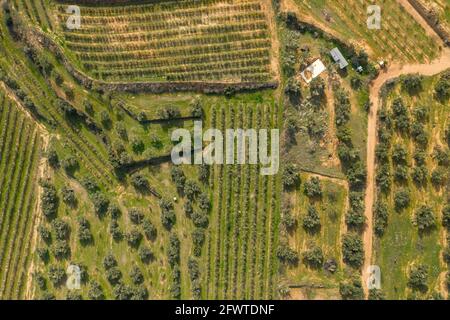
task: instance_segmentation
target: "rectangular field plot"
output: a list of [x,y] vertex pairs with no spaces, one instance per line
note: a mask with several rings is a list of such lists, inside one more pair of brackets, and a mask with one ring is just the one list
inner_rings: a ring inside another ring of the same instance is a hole
[[188,0],[184,1],[168,1],[152,4],[113,6],[81,6],[81,29],[70,29],[65,25],[70,15],[66,13],[67,5],[57,4],[51,15],[57,20],[67,53],[81,70],[96,79],[107,81],[155,81],[192,82],[196,81],[237,83],[244,82],[266,82],[272,78],[270,33],[265,5],[261,1],[243,0]]
[[0,86],[0,183],[3,187],[0,192],[0,299],[23,299],[27,290],[27,280],[31,257],[34,225],[36,221],[35,215],[37,195],[36,195],[38,180],[38,166],[41,153],[41,139],[36,124],[23,114],[11,99],[6,97]]
[[[449,171],[448,148],[445,134],[448,130],[449,112],[448,101],[438,101],[435,97],[434,89],[440,75],[423,79],[420,92],[411,96],[397,84],[385,100],[383,108],[379,115],[377,181],[378,193],[374,213],[376,235],[374,243],[375,259],[372,263],[381,267],[381,287],[388,299],[417,299],[445,297],[446,293],[445,277],[448,268],[443,258],[443,252],[447,245],[447,233],[443,225],[443,212],[448,203],[449,190],[446,179]],[[422,284],[415,280],[414,272],[420,267],[425,270]]]

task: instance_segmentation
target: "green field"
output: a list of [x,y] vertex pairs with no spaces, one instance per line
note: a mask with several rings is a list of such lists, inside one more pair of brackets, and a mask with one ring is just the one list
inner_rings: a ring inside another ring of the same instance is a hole
[[267,13],[260,2],[249,0],[238,0],[168,1],[157,4],[135,4],[110,7],[92,6],[81,6],[81,29],[70,29],[65,26],[70,14],[66,13],[67,5],[52,1],[32,0],[34,1],[15,1],[15,6],[63,47],[71,62],[84,72],[95,79],[111,82],[161,81],[178,82],[266,82],[273,78],[274,72],[271,68],[270,40],[271,36],[267,21]]
[[[388,220],[385,232],[381,237],[376,238],[374,263],[380,265],[382,273],[382,287],[388,299],[403,299],[408,297],[423,298],[428,298],[437,293],[445,297],[446,287],[441,283],[447,269],[442,259],[441,251],[446,245],[444,230],[441,225],[442,217],[441,211],[448,200],[448,191],[444,185],[438,185],[432,180],[433,172],[437,169],[442,170],[448,174],[448,163],[440,166],[435,156],[437,147],[448,153],[448,149],[445,145],[444,135],[449,119],[448,101],[439,102],[434,97],[434,87],[439,76],[424,78],[421,92],[413,96],[407,94],[402,90],[400,85],[396,85],[384,102],[383,110],[389,113],[392,119],[398,119],[392,113],[392,102],[401,95],[402,99],[412,123],[421,122],[428,141],[425,146],[412,138],[408,134],[399,132],[394,125],[392,129],[386,129],[386,121],[381,121],[381,130],[388,130],[392,135],[388,152],[388,162],[382,166],[387,165],[390,175],[388,179],[390,186],[388,190],[382,189],[378,182],[378,201],[386,203],[388,210]],[[408,286],[408,275],[411,268],[420,264],[425,265],[428,271],[427,288],[421,291],[414,290]],[[423,205],[430,207],[435,218],[435,226],[421,232],[414,222],[417,211]],[[396,209],[395,196],[400,190],[407,190],[410,196],[409,204],[403,209]],[[395,162],[392,158],[395,146],[402,146],[406,153],[405,164]],[[426,170],[424,183],[417,183],[414,174],[415,170],[422,165]],[[417,108],[424,108],[428,116],[422,120],[417,119]],[[404,165],[407,169],[405,181],[396,174]],[[414,156],[422,150],[424,155],[424,161],[423,166]],[[378,172],[383,168],[379,163]]]
[[0,205],[2,209],[0,217],[0,299],[22,299],[26,296],[27,282],[30,278],[29,270],[32,259],[33,245],[35,233],[34,227],[37,221],[36,213],[38,178],[38,167],[42,154],[41,148],[43,143],[36,123],[20,109],[16,102],[7,96],[7,92],[0,86],[0,185],[5,186],[0,191]]
[[[345,39],[349,41],[356,46],[366,50],[372,56],[378,59],[414,62],[415,61],[422,62],[431,60],[437,56],[437,46],[431,38],[427,37],[425,31],[406,11],[396,0],[386,0],[379,4],[381,8],[381,30],[370,30],[367,26],[367,6],[374,4],[372,1],[350,1],[345,4],[337,1],[329,0],[294,0],[298,7],[303,11],[305,15],[310,14],[316,19],[328,27],[336,31]],[[405,42],[404,39],[410,39]]]

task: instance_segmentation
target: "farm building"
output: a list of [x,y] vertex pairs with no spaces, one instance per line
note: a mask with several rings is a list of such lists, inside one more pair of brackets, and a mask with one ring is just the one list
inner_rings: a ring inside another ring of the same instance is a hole
[[335,62],[339,64],[340,69],[343,69],[347,67],[348,66],[348,62],[347,61],[342,54],[338,48],[336,47],[330,51],[330,53]]
[[326,68],[322,61],[318,58],[314,63],[309,66],[302,72],[301,73],[302,78],[306,81],[305,82],[309,84],[312,80],[318,76],[324,71],[326,70]]

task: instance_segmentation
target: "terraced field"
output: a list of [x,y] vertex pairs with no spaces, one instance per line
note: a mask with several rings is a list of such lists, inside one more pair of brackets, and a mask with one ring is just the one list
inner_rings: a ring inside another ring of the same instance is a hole
[[110,7],[94,6],[81,6],[81,29],[68,29],[66,23],[70,14],[66,13],[68,4],[59,4],[54,1],[46,1],[45,6],[41,0],[34,1],[16,1],[16,6],[28,15],[31,20],[39,25],[46,31],[55,30],[54,36],[63,46],[68,56],[75,65],[94,79],[117,82],[150,81],[193,82],[197,81],[238,83],[243,82],[266,82],[273,79],[275,72],[271,68],[271,37],[265,4],[255,0],[207,0],[165,1],[157,4],[127,5]]
[[7,97],[5,91],[0,86],[0,185],[4,187],[0,191],[0,236],[0,299],[17,299],[24,298],[28,273],[32,255],[32,242],[37,215],[38,166],[42,155],[41,148],[43,143],[37,126],[30,117],[20,110],[16,102]]
[[[312,13],[312,19],[320,22],[321,26],[331,29],[336,32],[342,37],[349,40],[354,44],[363,48],[372,56],[388,60],[396,60],[412,62],[417,62],[429,61],[438,55],[438,49],[436,43],[428,37],[425,31],[396,0],[386,0],[378,4],[381,8],[381,30],[372,30],[367,27],[367,6],[375,4],[368,0],[362,1],[356,0],[344,2],[329,0],[293,0],[305,17]],[[311,17],[306,17],[307,21],[311,21]]]

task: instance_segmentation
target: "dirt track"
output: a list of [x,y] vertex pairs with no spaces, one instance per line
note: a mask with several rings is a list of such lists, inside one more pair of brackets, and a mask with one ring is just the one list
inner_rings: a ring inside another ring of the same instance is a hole
[[376,142],[377,120],[377,114],[380,104],[380,91],[383,85],[390,79],[396,78],[402,75],[416,73],[426,76],[432,76],[450,68],[450,49],[446,48],[442,53],[440,58],[430,63],[425,64],[409,65],[402,66],[398,64],[390,66],[387,71],[383,73],[375,80],[370,89],[370,100],[373,104],[370,112],[368,118],[367,163],[367,183],[365,201],[365,215],[367,219],[367,226],[364,232],[364,238],[365,260],[363,268],[363,284],[366,295],[368,292],[366,284],[368,276],[367,272],[367,268],[371,265],[372,255],[373,225],[373,208],[375,193],[375,152]]

